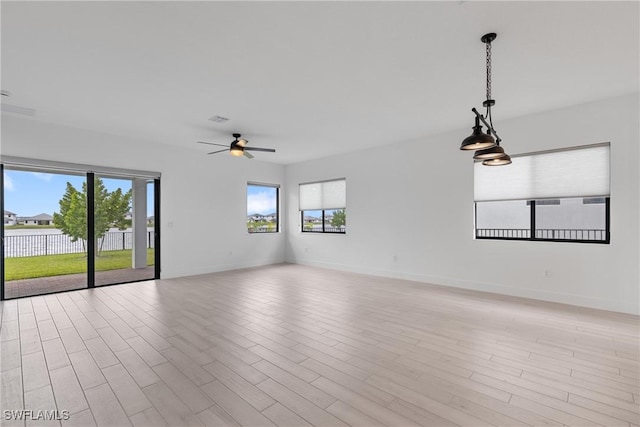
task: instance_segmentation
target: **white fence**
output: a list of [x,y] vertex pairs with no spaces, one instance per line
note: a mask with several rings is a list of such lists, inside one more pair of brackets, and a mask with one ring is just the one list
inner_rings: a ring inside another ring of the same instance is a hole
[[[4,258],[38,256],[60,254],[81,253],[86,251],[86,242],[80,239],[72,243],[70,236],[62,234],[21,234],[19,235],[6,235],[4,239]],[[132,231],[112,231],[106,233],[104,237],[98,240],[98,250],[103,251],[108,251],[132,249]],[[147,248],[154,248],[153,231],[147,231]]]

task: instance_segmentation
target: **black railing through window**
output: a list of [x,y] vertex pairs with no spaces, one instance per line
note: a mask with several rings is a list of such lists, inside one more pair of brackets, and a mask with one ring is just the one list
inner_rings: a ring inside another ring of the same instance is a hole
[[[4,247],[4,258],[11,258],[76,253],[86,252],[86,243],[80,239],[73,243],[68,235],[60,234],[34,234],[32,235],[19,235],[5,236]],[[97,239],[97,251],[106,251],[125,250],[133,248],[132,231],[118,231],[116,232],[107,232],[102,239]],[[153,231],[147,231],[146,244],[147,248],[154,248],[154,240]]]
[[[574,241],[607,241],[607,236],[606,230],[602,229],[536,229],[534,240],[551,240]],[[507,239],[531,239],[531,230],[529,229],[484,228],[478,228],[476,231],[476,238]]]

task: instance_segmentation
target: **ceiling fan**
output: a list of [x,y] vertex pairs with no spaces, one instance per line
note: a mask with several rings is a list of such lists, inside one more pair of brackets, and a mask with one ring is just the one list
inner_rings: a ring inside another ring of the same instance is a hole
[[[269,148],[251,147],[247,147],[248,140],[241,139],[241,134],[237,133],[231,134],[235,139],[231,143],[228,149],[227,148],[211,152],[206,154],[213,154],[220,153],[225,151],[229,151],[231,155],[236,156],[244,156],[250,159],[255,158],[247,151],[255,151],[274,152],[277,150]],[[212,145],[227,147],[227,145],[201,141],[197,141],[198,143]]]

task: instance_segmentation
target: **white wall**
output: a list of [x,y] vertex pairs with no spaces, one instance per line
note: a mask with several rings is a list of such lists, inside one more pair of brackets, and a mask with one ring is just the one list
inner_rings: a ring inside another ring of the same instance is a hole
[[[514,295],[640,314],[640,254],[639,99],[637,94],[502,122],[496,109],[496,124],[508,152],[517,153],[607,141],[611,142],[612,170],[611,245],[540,242],[473,240],[473,170],[471,154],[457,150],[461,140],[469,134],[473,118],[469,112],[469,129],[319,160],[284,166],[223,156],[205,156],[201,150],[163,146],[2,114],[2,155],[162,172],[162,278],[168,278],[287,261]],[[299,233],[298,182],[347,177],[347,235],[324,235]],[[282,184],[283,234],[247,234],[245,225],[247,181]]]
[[246,185],[247,181],[283,184],[284,166],[223,155],[208,156],[194,144],[193,150],[124,139],[119,137],[2,114],[1,155],[161,172],[161,277],[166,278],[282,262],[285,254],[285,234],[248,234],[246,228]]
[[[468,115],[469,128],[421,139],[288,166],[286,170],[286,188],[288,201],[287,260],[292,262],[434,283],[638,314],[640,310],[640,282],[639,133],[639,96],[635,94],[507,121],[500,121],[499,108],[495,112],[496,124],[506,150],[513,154],[555,148],[611,141],[611,245],[520,241],[474,240],[473,235],[473,175],[472,154],[459,151],[459,144],[471,131],[474,116],[465,109],[459,113]],[[299,233],[297,183],[341,177],[347,178],[347,235],[324,235]]]

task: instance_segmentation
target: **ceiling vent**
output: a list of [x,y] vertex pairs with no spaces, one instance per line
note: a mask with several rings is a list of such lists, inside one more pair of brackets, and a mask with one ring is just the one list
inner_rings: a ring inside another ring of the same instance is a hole
[[214,116],[208,119],[209,120],[216,123],[224,123],[230,120],[228,118],[217,115]]

